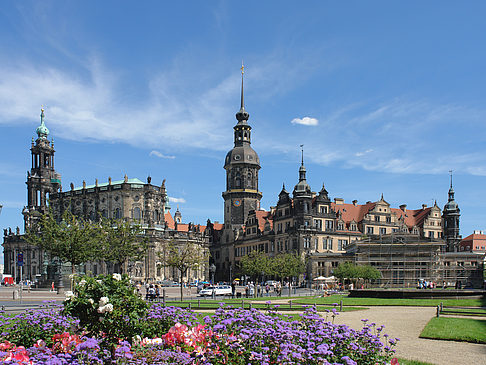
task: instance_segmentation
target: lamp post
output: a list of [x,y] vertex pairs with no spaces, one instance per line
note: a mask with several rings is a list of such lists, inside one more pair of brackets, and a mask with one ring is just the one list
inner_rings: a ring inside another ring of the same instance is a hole
[[216,269],[216,267],[213,262],[213,264],[210,265],[209,269],[211,276],[212,279],[211,282],[214,286],[214,277]]

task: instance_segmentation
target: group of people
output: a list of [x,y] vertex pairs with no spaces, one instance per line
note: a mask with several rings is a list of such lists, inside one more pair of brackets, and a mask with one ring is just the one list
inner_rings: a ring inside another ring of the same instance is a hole
[[[264,295],[269,296],[270,292],[274,292],[276,296],[277,295],[281,295],[282,287],[281,283],[277,281],[271,284],[267,282],[267,283],[263,284],[259,283],[255,284],[252,280],[246,284],[245,289],[245,295],[247,298],[252,297],[263,297]],[[233,281],[232,287],[234,288],[237,284]],[[235,292],[235,289],[233,289],[233,297]]]
[[[145,299],[148,301],[158,300],[160,296],[160,290],[159,285],[155,284],[146,284],[145,286],[146,292]],[[138,286],[137,284],[137,292],[141,295],[140,291],[141,287],[140,283]]]

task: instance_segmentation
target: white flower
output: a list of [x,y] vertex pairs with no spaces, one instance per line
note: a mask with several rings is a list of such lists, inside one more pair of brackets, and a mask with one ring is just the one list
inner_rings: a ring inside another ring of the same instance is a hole
[[141,341],[141,339],[140,335],[137,335],[132,338],[134,344],[139,344]]
[[100,306],[97,310],[98,313],[103,314],[105,312],[106,308],[105,306]]
[[157,345],[163,344],[164,342],[165,341],[161,338],[155,338],[151,339],[147,338],[145,338],[142,340],[142,344]]
[[73,279],[75,276],[75,274],[70,274],[69,277],[69,279]]
[[94,300],[91,298],[89,298],[88,301],[90,304],[94,305]]
[[99,306],[104,306],[109,303],[109,301],[108,297],[101,297],[99,301]]
[[113,305],[110,303],[109,303],[104,306],[105,310],[105,312],[110,313],[113,311]]
[[121,278],[121,274],[115,273],[113,273],[113,279],[118,280],[116,281],[121,281],[122,277]]
[[74,293],[71,291],[67,291],[65,292],[66,300],[69,300],[75,297]]
[[83,279],[77,284],[80,286],[84,286],[86,284],[86,280],[84,279]]
[[102,281],[103,280],[100,279],[96,280],[97,283],[102,284]]

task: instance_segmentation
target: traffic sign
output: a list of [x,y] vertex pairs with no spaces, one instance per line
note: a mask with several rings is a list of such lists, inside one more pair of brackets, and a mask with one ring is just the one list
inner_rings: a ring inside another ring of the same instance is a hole
[[18,253],[17,256],[17,265],[19,266],[23,266],[23,253]]

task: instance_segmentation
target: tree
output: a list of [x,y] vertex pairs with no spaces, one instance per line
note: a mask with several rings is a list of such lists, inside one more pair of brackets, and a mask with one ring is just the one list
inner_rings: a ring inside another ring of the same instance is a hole
[[260,275],[262,275],[262,273],[269,274],[271,273],[271,260],[263,252],[257,251],[252,251],[241,258],[240,264],[241,272],[246,275],[247,275],[256,279]]
[[122,273],[124,264],[129,260],[139,260],[143,258],[148,247],[147,237],[143,237],[143,230],[140,225],[117,219],[107,219],[103,218],[101,222],[100,228],[102,248],[101,256],[106,261],[114,263],[119,266],[120,273]]
[[281,254],[271,259],[271,273],[278,277],[282,280],[287,277],[289,278],[289,297],[291,294],[291,277],[298,276],[305,271],[306,264],[304,260],[297,254],[286,253],[288,254]]
[[27,230],[26,237],[26,241],[41,248],[62,261],[70,263],[72,273],[76,273],[76,266],[83,264],[95,258],[97,254],[99,232],[99,228],[89,221],[74,215],[69,211],[65,211],[60,222],[55,220],[52,212],[47,213],[42,215],[37,223],[31,228]]
[[372,280],[381,278],[381,272],[372,266],[370,265],[356,265],[350,262],[345,262],[338,265],[338,267],[334,270],[333,274],[337,277],[342,281],[345,279],[351,279],[349,280],[357,279]]
[[179,271],[180,277],[180,290],[181,302],[183,299],[183,287],[182,279],[186,274],[189,269],[194,270],[208,262],[209,255],[208,252],[204,246],[196,244],[192,242],[186,242],[183,244],[176,244],[172,241],[167,242],[165,252],[158,252],[157,254],[164,266],[171,267]]

